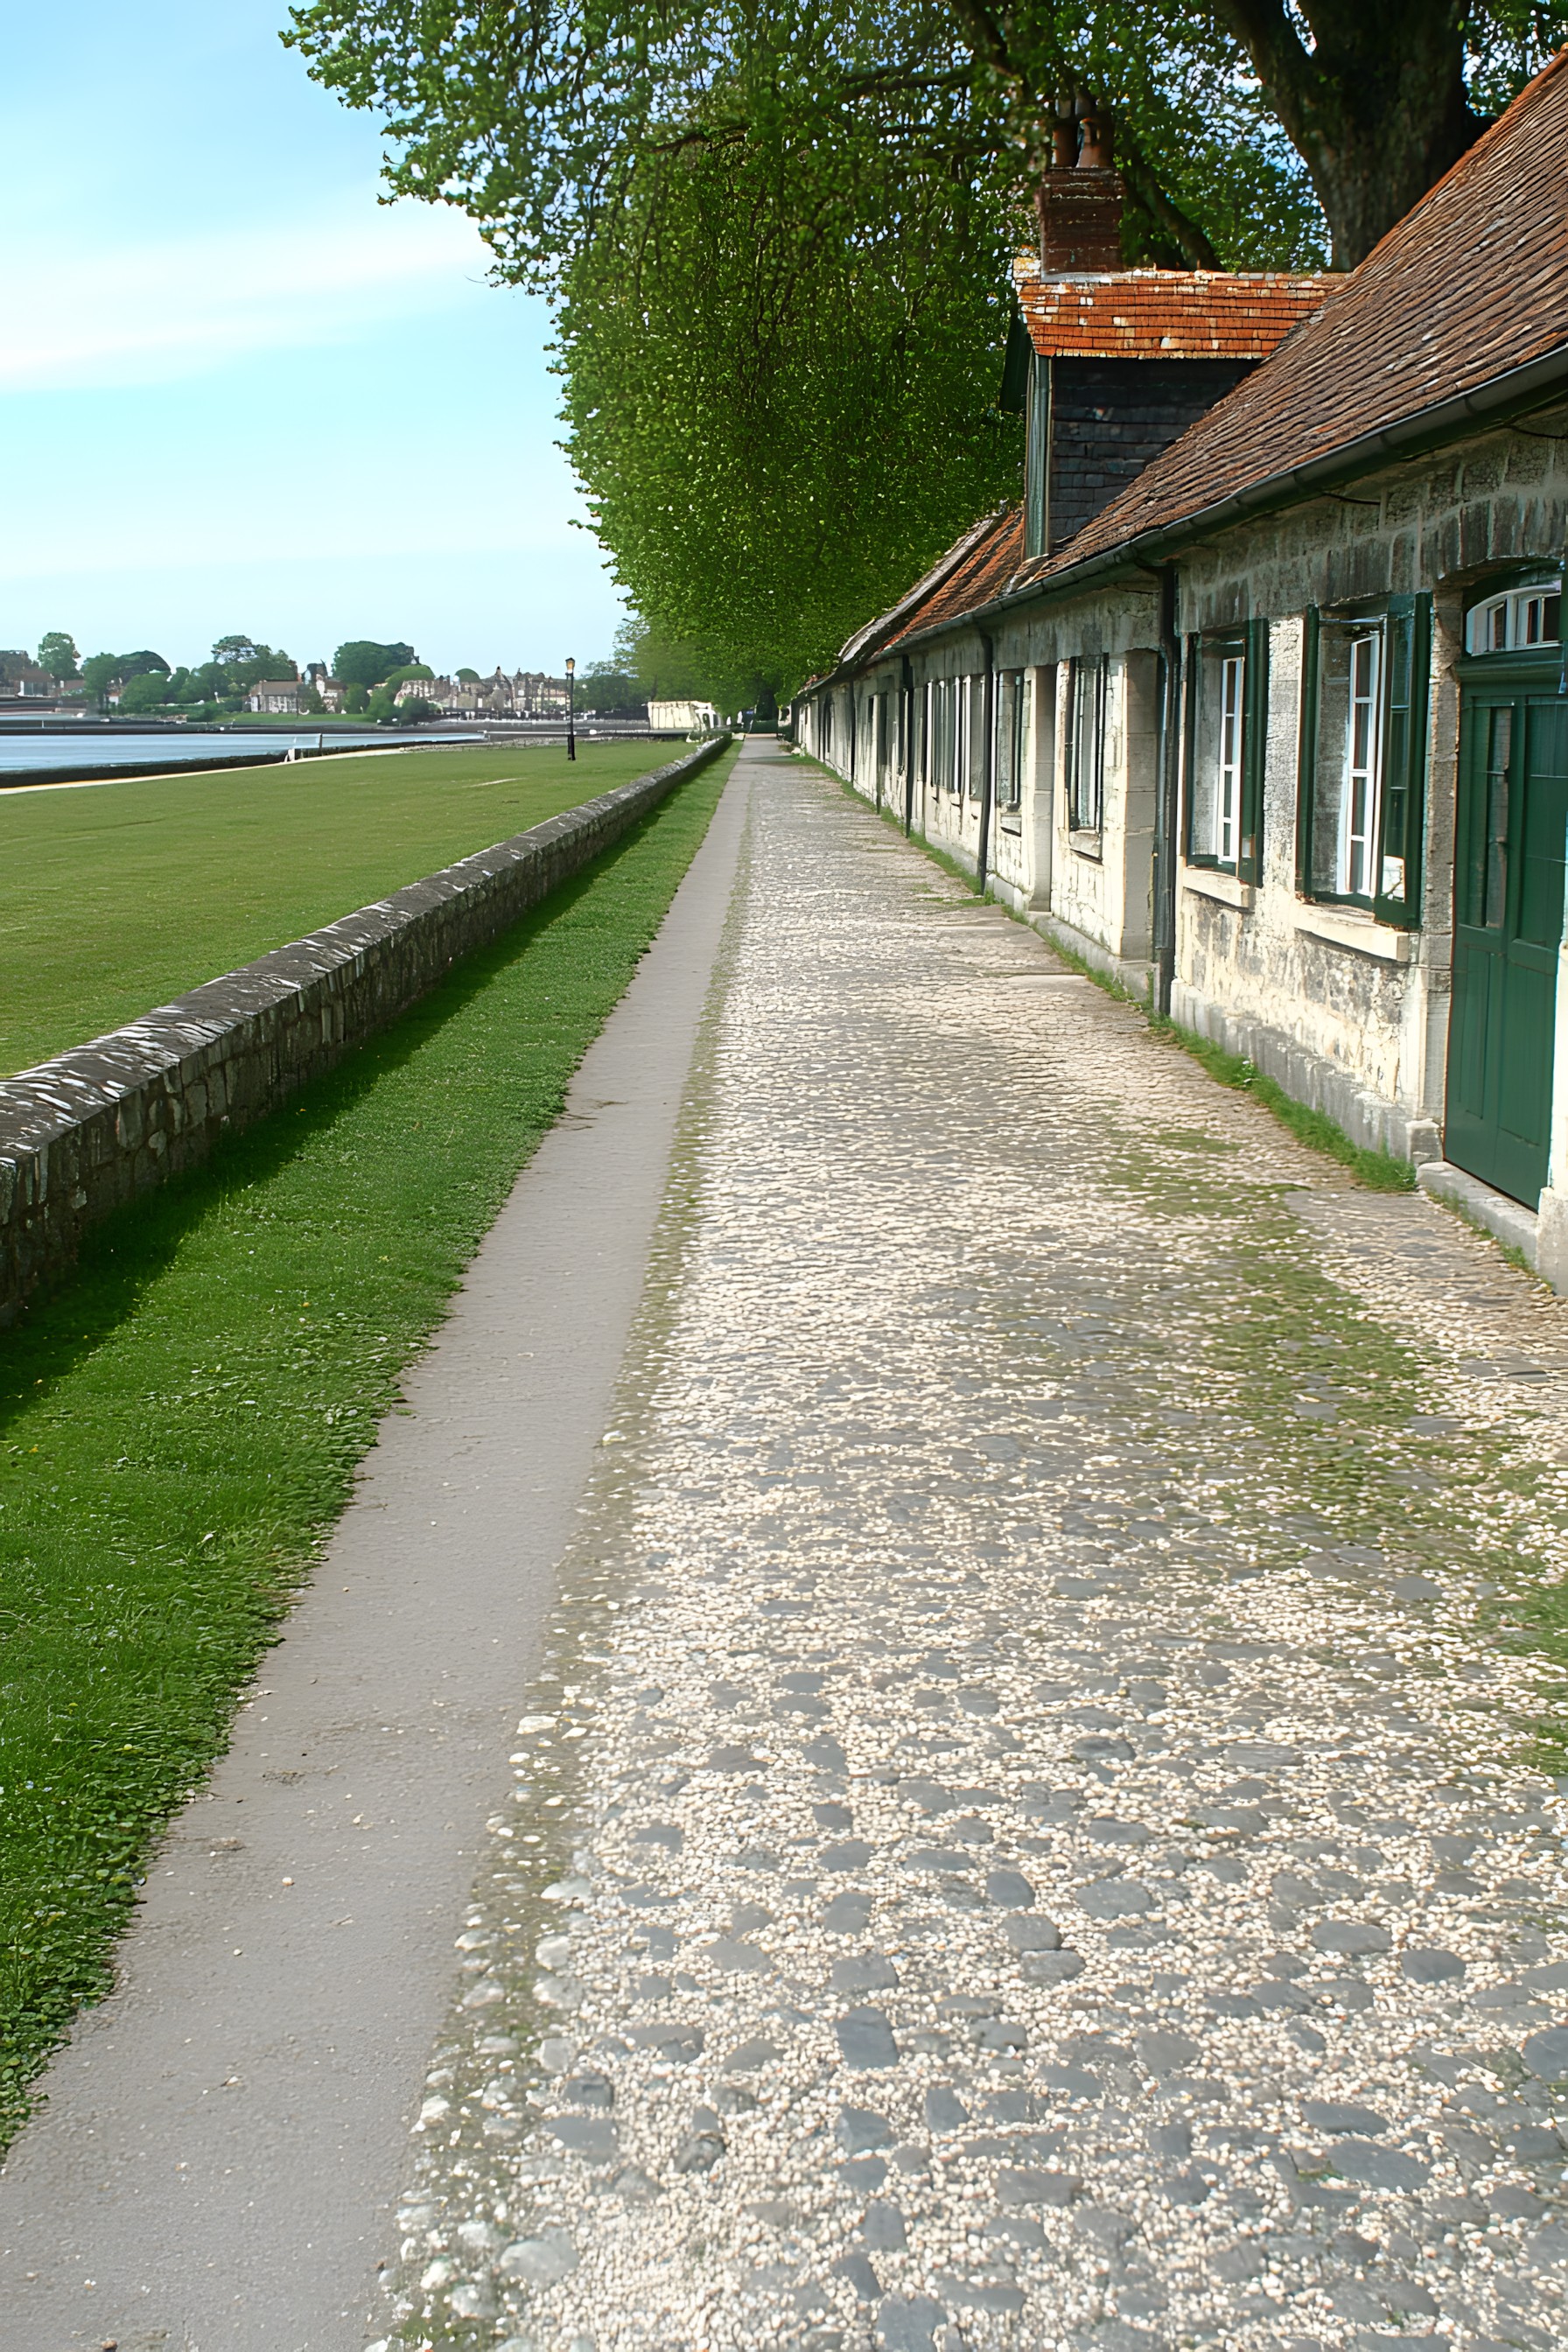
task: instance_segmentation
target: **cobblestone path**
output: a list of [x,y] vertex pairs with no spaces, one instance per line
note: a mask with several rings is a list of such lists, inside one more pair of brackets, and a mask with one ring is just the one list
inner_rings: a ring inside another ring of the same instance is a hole
[[1439,1208],[1361,1191],[815,774],[756,760],[748,865],[646,1311],[575,1550],[459,1951],[450,2032],[434,2058],[374,2336],[531,2352],[928,2352],[928,2347],[1551,2347],[1568,2342],[1568,1969],[1560,1803],[1535,1737],[1561,1703],[1533,1627],[1563,1562],[1568,1312]]

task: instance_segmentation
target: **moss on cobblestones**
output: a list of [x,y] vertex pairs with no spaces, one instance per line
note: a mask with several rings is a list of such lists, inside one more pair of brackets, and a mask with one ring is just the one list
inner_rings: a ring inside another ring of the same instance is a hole
[[[1253,1535],[1260,1573],[1299,1562],[1305,1544],[1373,1549],[1385,1556],[1389,1573],[1459,1572],[1491,1592],[1481,1612],[1500,1650],[1539,1652],[1568,1667],[1568,1588],[1543,1580],[1543,1545],[1564,1528],[1562,1465],[1534,1444],[1533,1415],[1423,1433],[1422,1417],[1441,1418],[1450,1400],[1435,1391],[1433,1370],[1399,1334],[1322,1270],[1308,1234],[1282,1196],[1271,1213],[1250,1195],[1245,1229],[1204,1282],[1196,1279],[1184,1341],[1182,1376],[1205,1405],[1232,1408],[1223,1454],[1194,1449],[1190,1466],[1207,1494]],[[1207,1160],[1161,1167],[1142,1146],[1130,1140],[1116,1170],[1124,1184],[1153,1199],[1213,1231],[1234,1224],[1237,1202]],[[1568,1712],[1551,1706],[1533,1724],[1532,1763],[1553,1775],[1568,1771]],[[1432,1630],[1391,1601],[1389,1621],[1402,1644],[1432,1649]],[[1325,1379],[1332,1390],[1332,1419],[1312,1417],[1321,1399],[1304,1389]],[[1434,1650],[1428,1670],[1445,1672]],[[1517,1507],[1499,1512],[1505,1495]]]
[[[1247,1092],[1310,1148],[1328,1154],[1374,1190],[1404,1192],[1416,1189],[1414,1166],[1387,1153],[1356,1145],[1324,1114],[1300,1103],[1247,1059],[1151,1011],[1148,1002],[1052,936],[1047,941],[1054,955],[1111,998],[1136,1007],[1146,1015],[1152,1033],[1170,1039],[1194,1056],[1220,1085]],[[938,847],[915,835],[913,845],[975,898],[987,898],[1013,919],[1022,921],[1004,902],[980,891],[974,873]],[[876,812],[902,835],[903,824],[894,810],[885,807]],[[839,782],[844,794],[863,808],[868,804],[852,785]]]
[[1563,1809],[1521,1752],[1521,1726],[1559,1689],[1526,1648],[1525,1591],[1561,1561],[1561,1315],[1425,1201],[1369,1193],[1085,988],[1042,977],[1039,955],[811,782],[755,796],[749,886],[615,1412],[616,1444],[589,1492],[512,1759],[514,1804],[480,1862],[461,1979],[437,2046],[375,2325],[394,2345],[942,2346],[1372,2346],[1413,2316],[1465,2343],[1562,2342],[1563,2102],[1556,2084]]
[[1333,1158],[1375,1191],[1409,1192],[1416,1189],[1414,1166],[1386,1152],[1355,1145],[1327,1115],[1297,1101],[1249,1061],[1163,1017],[1151,1015],[1150,1025],[1154,1034],[1169,1037],[1189,1054],[1221,1085],[1247,1092],[1276,1116],[1303,1143]]
[[[1409,1433],[1412,1418],[1444,1410],[1416,1354],[1311,1262],[1299,1223],[1284,1206],[1264,1232],[1249,1193],[1247,1239],[1237,1244],[1224,1307],[1194,1339],[1210,1373],[1244,1402],[1250,1427],[1242,1442],[1247,1472],[1234,1486],[1235,1507],[1250,1514],[1260,1490],[1296,1495],[1295,1510],[1321,1514],[1327,1541],[1384,1547],[1405,1566],[1465,1566],[1497,1587],[1492,1636],[1501,1648],[1535,1650],[1568,1668],[1568,1587],[1542,1580],[1543,1557],[1531,1542],[1531,1525],[1543,1537],[1565,1528],[1561,1464],[1542,1458],[1516,1421],[1466,1429],[1462,1444]],[[1325,1155],[1373,1192],[1406,1195],[1417,1190],[1413,1165],[1354,1144],[1327,1116],[1296,1101],[1251,1063],[1151,1011],[1142,999],[1053,939],[1052,955],[1144,1019],[1151,1034],[1188,1054],[1217,1084],[1254,1099],[1310,1150]],[[1122,1179],[1171,1212],[1231,1221],[1237,1197],[1213,1180],[1213,1154],[1229,1148],[1194,1129],[1125,1138],[1120,1163]],[[1299,1417],[1292,1402],[1303,1332],[1353,1351],[1355,1386],[1331,1423]],[[1544,1771],[1568,1773],[1568,1705],[1538,1721],[1533,1761]],[[910,844],[969,894],[979,898],[974,873],[917,835]],[[1488,1505],[1502,1492],[1518,1496],[1518,1540]],[[862,812],[868,804],[850,785],[816,769]],[[1300,1543],[1277,1542],[1279,1559],[1300,1558]],[[1529,1276],[1518,1253],[1500,1248],[1503,1258]],[[903,837],[896,811],[876,812]]]
[[0,2142],[25,2116],[32,2077],[79,2005],[99,1996],[152,1839],[226,1741],[234,1702],[338,1511],[405,1363],[432,1328],[513,1180],[559,1112],[574,1068],[626,986],[703,835],[731,761],[722,760],[688,783],[635,833],[295,1106],[238,1139],[197,1175],[171,1184],[93,1236],[73,1286],[0,1342]]

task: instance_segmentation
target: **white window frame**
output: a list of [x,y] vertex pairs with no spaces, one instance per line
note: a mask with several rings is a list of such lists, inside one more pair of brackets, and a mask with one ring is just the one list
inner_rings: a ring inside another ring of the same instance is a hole
[[[1466,622],[1466,650],[1470,656],[1543,649],[1561,643],[1561,581],[1555,578],[1501,592],[1471,607]],[[1546,607],[1553,603],[1559,607],[1556,615],[1549,614]]]
[[1000,811],[1015,812],[1022,806],[1024,774],[1028,748],[1029,716],[1026,670],[998,671],[993,717],[993,773],[996,780],[996,805]]
[[1237,860],[1244,772],[1244,734],[1246,688],[1246,655],[1226,653],[1221,659],[1217,789],[1215,814],[1215,856],[1219,866],[1234,869]]
[[932,682],[933,705],[934,752],[932,781],[937,790],[952,796],[959,790],[958,759],[962,698],[960,691],[962,680],[947,676]]
[[[1075,656],[1071,662],[1066,716],[1068,770],[1067,814],[1069,834],[1098,838],[1103,834],[1105,749],[1110,687],[1109,664],[1104,656]],[[1085,818],[1085,800],[1092,802],[1092,818]],[[1084,789],[1086,777],[1093,789],[1087,795]]]
[[1376,894],[1372,868],[1380,835],[1383,784],[1383,696],[1385,635],[1382,624],[1358,632],[1350,638],[1343,785],[1341,796],[1336,889],[1342,898],[1372,899]]

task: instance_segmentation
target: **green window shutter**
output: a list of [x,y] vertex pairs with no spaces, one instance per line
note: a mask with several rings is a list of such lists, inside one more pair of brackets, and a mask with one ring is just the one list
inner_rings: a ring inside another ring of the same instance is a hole
[[1317,606],[1307,607],[1304,616],[1300,694],[1296,856],[1298,891],[1304,897],[1312,896],[1314,810],[1319,715],[1321,615]]
[[1239,880],[1257,885],[1261,876],[1263,840],[1264,785],[1267,754],[1268,697],[1269,624],[1266,618],[1257,618],[1247,624],[1243,723],[1243,763],[1237,874]]
[[1420,920],[1428,685],[1430,659],[1431,598],[1426,594],[1392,597],[1386,625],[1385,695],[1382,803],[1374,910],[1381,920],[1405,928],[1414,928]]
[[1182,830],[1183,856],[1191,862],[1194,856],[1193,832],[1196,751],[1199,739],[1199,709],[1202,688],[1202,639],[1194,634],[1187,635],[1184,646],[1185,698],[1184,713],[1182,776],[1183,789]]

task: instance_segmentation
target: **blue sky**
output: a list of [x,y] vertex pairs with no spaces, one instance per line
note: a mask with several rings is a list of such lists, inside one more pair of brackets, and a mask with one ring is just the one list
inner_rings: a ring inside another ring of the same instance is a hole
[[435,665],[545,668],[608,653],[621,607],[560,452],[543,304],[486,282],[486,253],[470,225],[442,208],[378,205],[378,126],[317,89],[277,37],[287,0],[80,0],[64,19],[45,9],[9,12],[0,96],[0,239],[6,256],[0,385],[0,646],[35,647],[43,630],[67,628],[83,653],[153,646],[173,662],[202,659],[216,636],[242,630],[308,661],[346,638],[408,639]]

